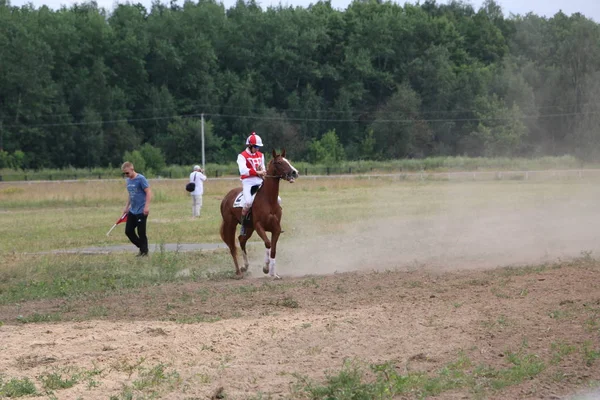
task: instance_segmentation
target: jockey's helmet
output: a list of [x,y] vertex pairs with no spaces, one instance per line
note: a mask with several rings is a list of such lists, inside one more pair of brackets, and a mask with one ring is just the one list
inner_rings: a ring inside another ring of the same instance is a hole
[[256,135],[255,132],[251,132],[253,133],[247,138],[246,143],[247,146],[254,146],[261,147],[263,146],[262,139],[261,140],[260,136]]

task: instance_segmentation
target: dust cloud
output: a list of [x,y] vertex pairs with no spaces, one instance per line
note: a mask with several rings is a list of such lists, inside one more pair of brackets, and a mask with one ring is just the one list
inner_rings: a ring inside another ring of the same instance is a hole
[[[298,237],[280,242],[278,254],[278,270],[282,275],[295,276],[366,270],[404,269],[409,270],[426,268],[440,271],[524,265],[552,262],[579,256],[584,252],[597,253],[600,248],[600,211],[597,205],[600,193],[595,185],[534,186],[529,188],[526,184],[500,184],[484,197],[480,191],[487,188],[476,185],[455,187],[450,184],[439,189],[437,208],[425,214],[402,212],[402,203],[389,205],[391,210],[395,208],[401,211],[387,218],[361,220],[346,225],[335,234]],[[482,198],[479,204],[473,205],[473,198]],[[380,203],[372,207],[381,207]]]

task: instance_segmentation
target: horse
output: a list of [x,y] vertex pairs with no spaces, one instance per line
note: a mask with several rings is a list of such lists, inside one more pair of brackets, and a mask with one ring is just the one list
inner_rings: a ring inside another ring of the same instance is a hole
[[[250,213],[250,219],[245,227],[245,236],[238,235],[239,243],[243,253],[244,265],[241,269],[238,262],[235,238],[236,230],[241,218],[241,207],[234,207],[234,201],[240,194],[243,188],[236,188],[229,191],[222,200],[220,208],[222,217],[220,232],[221,237],[228,247],[232,256],[236,270],[236,278],[243,278],[243,273],[248,270],[249,264],[246,249],[246,243],[255,230],[265,244],[265,264],[262,271],[276,279],[281,279],[275,272],[275,262],[277,242],[282,231],[280,225],[282,214],[282,209],[279,203],[279,188],[281,178],[292,184],[299,175],[297,169],[285,158],[286,152],[284,148],[281,154],[276,154],[275,150],[271,151],[273,158],[268,165],[263,183],[256,193]],[[271,232],[271,240],[267,237],[267,232]]]

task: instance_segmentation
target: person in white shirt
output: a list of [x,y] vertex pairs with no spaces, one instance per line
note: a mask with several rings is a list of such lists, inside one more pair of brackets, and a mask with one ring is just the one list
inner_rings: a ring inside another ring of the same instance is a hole
[[195,183],[195,189],[190,193],[192,198],[192,208],[193,218],[200,216],[200,211],[202,206],[203,186],[204,182],[207,178],[203,170],[198,164],[193,167],[193,171],[190,175],[190,180],[188,181]]

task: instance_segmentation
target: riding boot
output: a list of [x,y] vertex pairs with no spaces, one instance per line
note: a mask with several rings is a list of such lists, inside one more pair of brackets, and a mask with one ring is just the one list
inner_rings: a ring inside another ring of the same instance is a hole
[[241,236],[245,236],[245,227],[244,225],[245,221],[245,217],[246,216],[242,215],[239,221],[241,227],[240,230],[240,234]]
[[241,236],[245,236],[246,235],[245,226],[248,221],[249,209],[243,208],[242,211],[242,213],[240,221],[241,228],[240,230],[240,234]]

